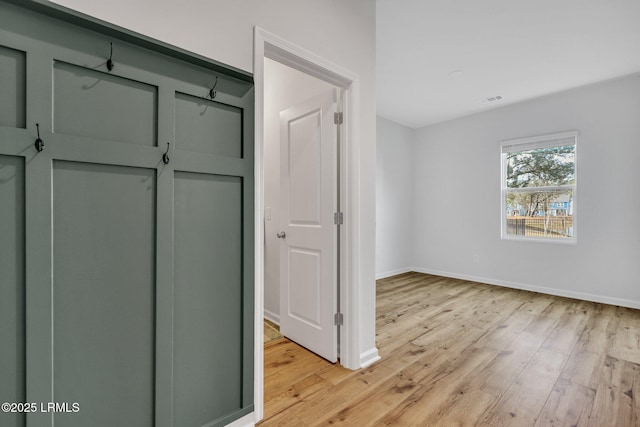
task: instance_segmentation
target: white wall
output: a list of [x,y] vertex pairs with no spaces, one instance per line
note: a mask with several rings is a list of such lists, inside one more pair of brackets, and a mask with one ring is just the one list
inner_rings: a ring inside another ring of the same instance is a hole
[[[414,226],[414,264],[417,270],[542,291],[640,308],[640,234],[639,230],[640,206],[640,74],[557,94],[417,130],[413,162],[415,193]],[[577,245],[507,241],[500,238],[500,141],[568,130],[579,130],[577,150]],[[472,263],[473,254],[479,255],[479,263]]]
[[280,112],[333,88],[330,84],[269,59],[265,59],[264,79],[265,83],[264,125],[265,203],[265,211],[271,210],[271,220],[265,214],[265,284],[264,297],[265,317],[279,324],[279,286],[280,278],[279,259],[280,239],[276,238],[276,233],[280,231],[280,211],[279,207],[280,191]]
[[376,278],[386,277],[408,271],[412,265],[413,207],[412,150],[414,136],[412,129],[378,116],[377,121],[377,157],[376,180]]
[[358,283],[353,283],[358,307],[359,343],[356,343],[361,355],[375,350],[375,165],[376,154],[375,45],[375,2],[370,0],[327,1],[307,0],[188,0],[184,1],[172,0],[56,0],[57,3],[182,48],[247,71],[253,71],[253,26],[258,26],[358,75],[359,79],[358,103],[359,109],[349,122],[356,128],[359,159],[353,159],[358,165],[359,200],[355,200],[359,217],[355,224],[359,257],[353,268],[357,270]]

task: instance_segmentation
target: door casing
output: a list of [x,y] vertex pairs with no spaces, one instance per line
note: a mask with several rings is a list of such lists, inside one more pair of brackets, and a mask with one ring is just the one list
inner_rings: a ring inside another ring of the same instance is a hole
[[341,266],[340,281],[343,285],[339,297],[344,318],[339,341],[341,365],[349,369],[360,369],[360,323],[358,306],[361,284],[359,269],[361,249],[357,221],[360,215],[360,189],[358,184],[360,151],[358,124],[360,82],[358,75],[256,26],[254,34],[255,129],[255,319],[254,394],[255,422],[263,418],[264,381],[262,320],[264,316],[264,144],[264,58],[269,58],[327,82],[342,89],[342,102],[344,117],[344,125],[340,127],[341,153],[340,174],[341,178],[340,199],[344,220],[339,262]]

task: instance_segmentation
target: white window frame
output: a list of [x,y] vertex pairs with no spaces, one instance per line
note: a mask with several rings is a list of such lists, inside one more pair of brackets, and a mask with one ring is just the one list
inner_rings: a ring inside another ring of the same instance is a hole
[[[577,173],[578,165],[577,157],[578,145],[578,131],[564,132],[510,140],[502,141],[500,145],[501,177],[501,201],[500,205],[501,209],[501,238],[504,240],[511,240],[531,242],[543,242],[565,244],[576,244],[578,231],[577,222]],[[531,192],[548,191],[550,190],[572,190],[572,207],[573,233],[572,237],[560,238],[518,236],[507,234],[506,196],[508,192]],[[515,189],[507,187],[507,153],[511,152],[531,150],[540,148],[557,147],[568,145],[575,145],[574,160],[574,184],[538,187],[531,187]],[[571,138],[574,142],[568,142]]]

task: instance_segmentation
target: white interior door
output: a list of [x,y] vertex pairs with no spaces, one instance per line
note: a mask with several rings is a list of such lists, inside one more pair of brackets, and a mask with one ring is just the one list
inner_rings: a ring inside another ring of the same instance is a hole
[[334,120],[337,104],[337,90],[332,90],[280,113],[281,123],[280,149],[281,195],[280,204],[281,214],[280,277],[280,333],[332,362],[337,361],[337,328],[334,324],[334,315],[337,309],[337,272],[336,253],[337,231],[334,221],[337,196],[336,146],[337,130]]

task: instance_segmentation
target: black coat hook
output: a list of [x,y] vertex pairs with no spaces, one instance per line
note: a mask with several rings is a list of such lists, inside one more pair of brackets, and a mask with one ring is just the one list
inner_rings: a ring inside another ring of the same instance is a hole
[[44,149],[44,143],[42,139],[40,137],[39,129],[39,125],[40,124],[36,123],[37,133],[37,138],[34,144],[35,147],[38,152],[42,152]]
[[109,58],[106,63],[106,66],[109,71],[112,71],[114,67],[114,64],[112,60],[113,49],[113,45],[114,44],[110,43],[110,54]]
[[162,160],[165,165],[168,164],[169,164],[170,159],[168,155],[170,143],[168,141],[167,144],[167,148],[165,153],[163,154],[162,159]]
[[216,97],[217,93],[215,90],[216,87],[218,82],[218,78],[216,75],[216,79],[215,82],[213,86],[210,90],[209,92],[209,96],[212,100],[213,99]]

